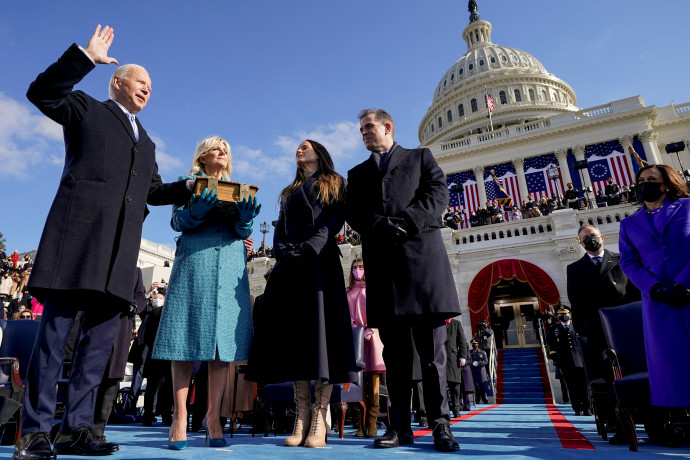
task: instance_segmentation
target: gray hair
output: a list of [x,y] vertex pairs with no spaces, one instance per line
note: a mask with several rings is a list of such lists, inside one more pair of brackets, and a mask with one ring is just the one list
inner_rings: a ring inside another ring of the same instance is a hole
[[395,132],[395,125],[392,117],[386,110],[378,108],[365,108],[360,111],[357,118],[361,121],[365,117],[371,114],[375,114],[375,120],[383,124],[388,123],[391,125],[391,135],[394,136]]
[[144,71],[148,73],[145,68],[139,65],[135,64],[124,64],[116,69],[110,78],[108,90],[109,96],[110,99],[115,100],[114,85],[114,81],[115,77],[122,79],[126,78],[129,75],[130,71],[136,68]]

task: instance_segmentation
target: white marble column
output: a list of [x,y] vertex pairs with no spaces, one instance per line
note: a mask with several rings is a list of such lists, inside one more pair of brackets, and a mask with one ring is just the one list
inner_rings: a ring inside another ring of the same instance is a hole
[[[568,183],[572,181],[570,170],[567,161],[567,149],[558,149],[555,153],[556,158],[559,164],[564,186]],[[560,190],[560,195],[564,194],[565,190]]]
[[[512,162],[516,170],[516,174],[517,176],[519,189],[521,197],[520,196],[521,200],[526,200],[529,193],[527,187],[524,169],[525,158],[515,158]],[[520,207],[521,203],[515,203]]]
[[477,182],[477,186],[479,198],[479,206],[481,207],[485,206],[487,199],[485,184],[484,179],[484,166],[477,166],[473,168],[473,171]]
[[642,143],[645,153],[647,161],[652,164],[663,164],[663,162],[658,148],[656,144],[658,137],[657,133],[652,130],[648,130],[643,132],[638,135]]
[[[626,160],[626,164],[632,181],[634,181],[635,172],[632,161],[633,163],[632,155],[629,154],[628,149],[628,145],[633,143],[633,136],[627,135],[619,138],[618,140],[622,148],[625,155]],[[618,184],[621,188],[625,185],[631,185],[629,184]]]
[[[584,182],[582,186],[583,191],[588,187],[592,188],[592,183],[589,174],[588,168],[579,170],[575,173],[581,176],[579,177],[584,177]],[[578,146],[573,147],[573,153],[576,160],[579,161],[585,160],[585,147],[581,145],[576,145]]]

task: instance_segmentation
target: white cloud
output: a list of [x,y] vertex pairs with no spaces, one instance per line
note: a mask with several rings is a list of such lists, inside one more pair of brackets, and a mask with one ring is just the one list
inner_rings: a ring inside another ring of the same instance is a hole
[[273,154],[266,154],[263,150],[244,146],[232,146],[233,180],[244,182],[251,179],[255,182],[276,179],[277,183],[283,184],[293,180],[296,166],[294,157],[297,146],[305,139],[312,139],[323,144],[328,150],[334,160],[347,160],[353,158],[355,153],[361,153],[362,147],[358,123],[352,122],[337,122],[315,128],[309,131],[302,130],[290,135],[279,136],[274,145],[278,147],[278,151]]
[[62,127],[45,116],[32,114],[29,103],[20,102],[10,98],[0,92],[0,177],[27,178],[34,175],[35,171],[46,164],[55,165],[60,165],[64,162],[61,153],[64,149],[64,145],[62,141]]
[[332,123],[324,126],[319,126],[309,131],[300,131],[292,135],[279,137],[275,144],[285,151],[293,155],[299,143],[306,139],[311,139],[324,145],[334,159],[345,159],[350,158],[356,153],[360,153],[363,147],[359,130],[359,124],[355,122],[347,121],[343,122]]
[[170,174],[175,176],[171,180],[176,180],[178,176],[187,172],[191,167],[191,157],[189,161],[189,168],[185,168],[183,162],[178,158],[169,153],[166,148],[166,142],[162,139],[156,136],[148,134],[156,145],[156,161],[159,168],[159,173],[162,175]]

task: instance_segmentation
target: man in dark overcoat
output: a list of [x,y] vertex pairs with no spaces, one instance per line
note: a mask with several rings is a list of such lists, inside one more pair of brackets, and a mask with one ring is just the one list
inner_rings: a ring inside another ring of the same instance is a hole
[[460,307],[448,257],[440,232],[440,217],[450,201],[445,176],[428,149],[405,149],[394,142],[394,124],[391,115],[381,109],[366,109],[359,113],[360,127],[365,147],[372,152],[369,158],[349,171],[346,212],[347,221],[361,236],[367,288],[367,316],[370,327],[378,327],[384,347],[383,355],[387,371],[388,388],[391,405],[391,423],[385,434],[374,442],[375,447],[384,448],[413,443],[410,421],[410,404],[415,350],[420,360],[426,410],[434,438],[434,447],[441,451],[459,450],[459,446],[450,431],[445,369],[446,363],[445,343],[446,339],[445,319],[460,315]]
[[585,251],[584,256],[567,267],[567,287],[568,297],[573,315],[573,322],[575,330],[580,336],[587,337],[591,354],[587,358],[592,360],[592,368],[598,372],[589,378],[604,377],[605,364],[601,358],[603,351],[607,348],[599,313],[599,309],[626,304],[640,299],[640,292],[629,280],[621,268],[619,254],[604,248],[604,237],[598,228],[592,225],[586,225],[579,228],[578,241]]
[[605,193],[607,197],[607,204],[610,206],[617,205],[621,203],[620,194],[621,190],[618,184],[614,182],[613,178],[609,177],[607,180],[607,184],[605,187]]
[[[592,225],[586,225],[579,228],[578,241],[585,251],[583,257],[567,267],[567,290],[573,316],[574,329],[580,336],[587,337],[590,352],[584,358],[588,361],[589,380],[602,377],[606,380],[609,393],[613,399],[613,374],[601,356],[607,346],[599,313],[599,309],[621,305],[641,299],[640,292],[627,277],[621,267],[619,254],[604,248],[604,237],[598,228]],[[612,424],[607,428],[613,428],[613,424],[618,425],[614,404],[609,404],[606,409],[606,419]],[[614,445],[624,441],[620,435],[615,435],[608,441]],[[621,427],[616,426],[616,431],[622,434]]]
[[[104,455],[118,450],[118,445],[95,440],[91,431],[97,387],[101,381],[114,340],[116,325],[121,313],[130,309],[135,281],[134,276],[147,204],[160,205],[185,202],[191,196],[190,185],[183,181],[172,184],[162,184],[155,158],[155,145],[135,116],[147,104],[151,90],[151,81],[145,69],[134,65],[122,66],[115,71],[110,83],[110,100],[102,103],[80,91],[73,91],[73,87],[98,64],[118,63],[107,54],[113,39],[113,29],[99,25],[84,49],[74,44],[30,85],[27,96],[45,115],[63,126],[66,152],[63,173],[42,234],[28,288],[45,306],[27,374],[21,429],[22,437],[15,447],[13,459],[54,459],[57,453],[91,455]],[[61,368],[64,347],[78,311],[84,311],[84,326],[78,338],[68,391],[67,404],[54,452],[47,434],[51,429],[56,399],[55,387]]]

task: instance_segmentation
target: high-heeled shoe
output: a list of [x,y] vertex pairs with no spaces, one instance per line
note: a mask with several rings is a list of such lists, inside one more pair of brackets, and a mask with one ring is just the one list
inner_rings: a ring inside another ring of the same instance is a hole
[[225,447],[227,446],[227,442],[225,438],[221,436],[220,438],[209,438],[209,435],[207,430],[206,435],[206,442],[210,447],[217,448]]
[[185,440],[181,441],[169,441],[168,445],[168,449],[173,450],[182,450],[186,448],[187,446],[187,442],[188,441]]

